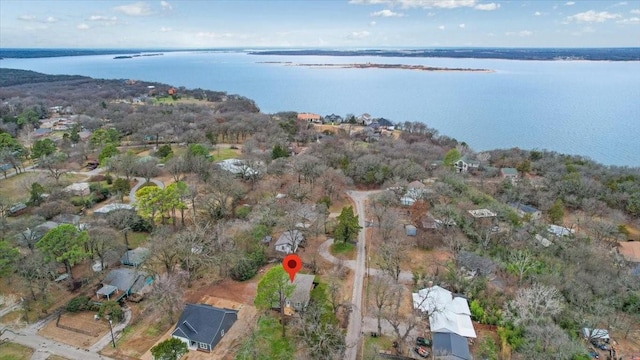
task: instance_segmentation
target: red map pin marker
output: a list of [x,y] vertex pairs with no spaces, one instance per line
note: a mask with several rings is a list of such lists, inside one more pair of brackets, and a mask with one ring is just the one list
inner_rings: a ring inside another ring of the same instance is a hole
[[293,283],[295,275],[302,267],[302,261],[297,254],[289,254],[284,258],[282,263],[284,270],[288,273],[290,277],[290,281]]

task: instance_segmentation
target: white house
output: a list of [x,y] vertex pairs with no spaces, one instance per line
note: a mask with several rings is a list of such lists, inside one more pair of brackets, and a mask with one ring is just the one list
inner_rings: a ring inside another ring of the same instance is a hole
[[300,244],[304,239],[303,233],[298,230],[287,230],[279,237],[275,245],[275,250],[282,253],[288,254],[296,252]]
[[465,156],[464,156],[457,160],[454,164],[454,165],[458,172],[466,172],[472,169],[478,169],[480,165],[479,161],[471,160]]
[[420,310],[429,314],[430,329],[432,333],[454,333],[467,338],[476,338],[476,334],[471,319],[471,315],[467,299],[461,296],[457,296],[450,291],[436,285],[428,288],[422,289],[417,292],[412,294],[414,309]]

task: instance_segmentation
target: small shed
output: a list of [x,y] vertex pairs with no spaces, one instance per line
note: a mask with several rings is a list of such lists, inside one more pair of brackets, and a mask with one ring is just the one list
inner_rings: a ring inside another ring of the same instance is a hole
[[64,191],[70,193],[75,196],[86,196],[90,194],[90,186],[88,182],[80,182],[78,183],[74,183],[68,186],[64,189]]
[[407,225],[403,226],[405,227],[405,232],[407,236],[416,236],[417,234],[417,229],[415,226],[407,224]]

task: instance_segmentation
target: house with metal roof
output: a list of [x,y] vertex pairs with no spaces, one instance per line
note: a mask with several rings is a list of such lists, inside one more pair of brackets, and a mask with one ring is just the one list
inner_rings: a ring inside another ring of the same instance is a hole
[[238,319],[238,311],[229,309],[215,307],[205,304],[186,304],[185,308],[181,315],[171,336],[184,342],[187,346],[189,350],[194,350],[207,352],[211,352]]
[[430,328],[432,333],[453,333],[468,338],[476,338],[476,334],[471,319],[471,315],[467,299],[441,287],[436,285],[418,291],[412,294],[414,309],[427,313],[429,317]]
[[302,232],[294,229],[295,230],[288,230],[283,232],[275,244],[275,250],[282,253],[288,254],[296,252],[300,244],[304,239]]
[[148,257],[150,253],[149,249],[142,247],[138,247],[138,248],[126,251],[121,258],[120,261],[122,265],[125,265],[137,267],[141,265]]
[[520,217],[530,216],[531,220],[536,220],[540,219],[542,215],[541,211],[529,205],[527,205],[519,203],[510,203],[509,206],[515,210]]
[[513,168],[501,168],[500,170],[500,174],[502,178],[517,179],[518,177],[518,173],[517,169]]
[[455,333],[434,333],[432,336],[432,348],[434,360],[471,360],[472,358],[469,348],[467,339]]
[[142,271],[129,268],[121,268],[110,271],[102,281],[102,287],[96,291],[97,298],[100,300],[105,299],[118,301],[124,297],[133,294],[142,294],[144,288],[153,282],[153,278],[146,273]]

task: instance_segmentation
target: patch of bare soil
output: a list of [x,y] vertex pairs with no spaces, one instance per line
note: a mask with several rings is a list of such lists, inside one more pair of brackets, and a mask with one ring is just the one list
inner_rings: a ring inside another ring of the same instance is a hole
[[109,324],[104,320],[94,320],[94,312],[84,312],[74,314],[68,313],[62,314],[59,322],[59,326],[56,325],[56,318],[52,319],[39,333],[41,335],[59,342],[86,349],[96,342],[109,331]]

